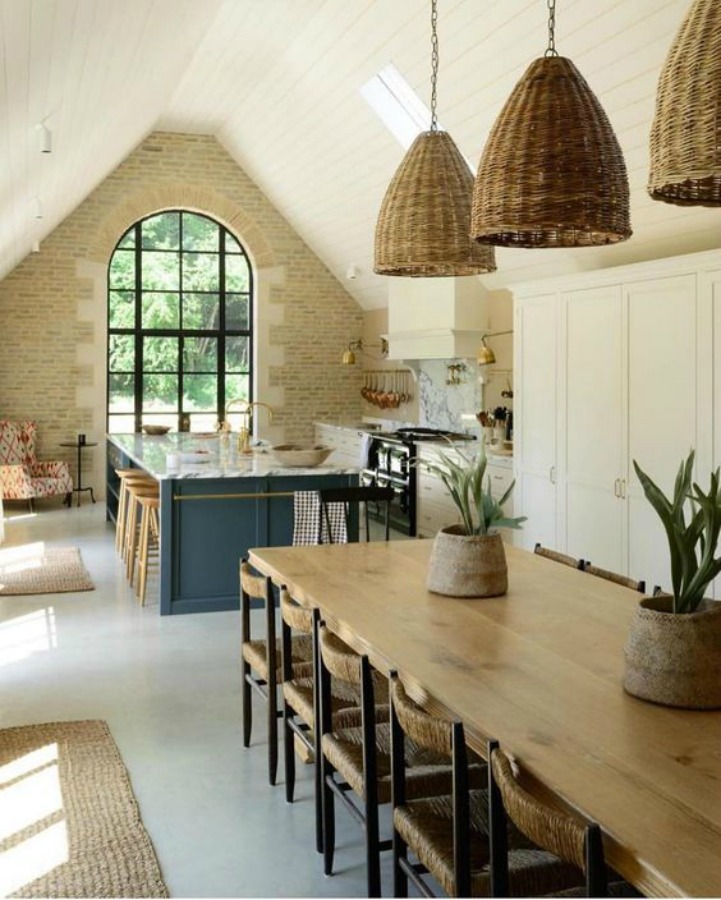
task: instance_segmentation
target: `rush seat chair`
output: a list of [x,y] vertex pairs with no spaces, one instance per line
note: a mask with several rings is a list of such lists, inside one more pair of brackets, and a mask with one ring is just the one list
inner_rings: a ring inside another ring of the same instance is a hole
[[[636,897],[641,896],[632,886],[621,880],[606,868],[601,830],[598,824],[586,821],[573,814],[560,810],[527,790],[521,782],[518,771],[496,741],[490,741],[488,745],[489,775],[489,813],[491,848],[490,878],[491,896],[498,897],[526,896],[601,897]],[[545,859],[545,865],[534,868],[523,867],[522,852],[514,850],[508,843],[508,822],[537,845],[539,857]]]
[[[270,784],[274,785],[276,780],[278,756],[278,719],[280,715],[278,702],[277,689],[283,678],[280,639],[276,637],[276,615],[273,589],[270,578],[254,574],[247,560],[242,560],[240,566],[241,656],[243,745],[249,747],[252,729],[252,693],[256,694],[267,706],[268,750],[268,775]],[[292,640],[292,670],[294,677],[311,676],[313,671],[313,647],[311,635],[303,634]],[[264,610],[265,636],[257,637],[251,634],[251,603],[255,599]]]

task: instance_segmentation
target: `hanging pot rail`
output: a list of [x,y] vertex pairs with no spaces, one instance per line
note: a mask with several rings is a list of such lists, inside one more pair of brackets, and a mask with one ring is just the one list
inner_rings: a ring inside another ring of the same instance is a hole
[[360,390],[361,395],[367,402],[375,405],[382,409],[389,408],[395,408],[413,399],[413,384],[418,381],[415,371],[409,367],[407,368],[395,368],[369,369],[363,371],[363,385]]

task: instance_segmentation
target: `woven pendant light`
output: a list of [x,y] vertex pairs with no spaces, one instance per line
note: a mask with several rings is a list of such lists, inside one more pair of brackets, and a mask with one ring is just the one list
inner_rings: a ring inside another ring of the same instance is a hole
[[622,152],[606,114],[584,78],[569,59],[558,56],[554,46],[555,0],[549,0],[549,44],[545,56],[534,61],[514,88],[495,123],[482,154],[474,185],[471,233],[476,240],[497,245],[533,248],[576,247],[611,244],[631,237],[628,178]]
[[648,191],[653,199],[680,205],[721,206],[721,3],[717,0],[695,0],[673,42],[660,76],[650,142],[650,169]]
[[475,275],[494,271],[496,267],[493,247],[476,245],[470,238],[471,201],[473,177],[459,150],[448,133],[438,130],[436,118],[436,88],[438,57],[436,0],[432,0],[432,74],[431,129],[419,135],[406,153],[385,194],[376,224],[374,272],[381,275],[424,277]]

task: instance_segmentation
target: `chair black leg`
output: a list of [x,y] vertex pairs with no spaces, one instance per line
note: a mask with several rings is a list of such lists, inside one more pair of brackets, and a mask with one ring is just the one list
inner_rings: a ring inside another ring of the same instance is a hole
[[251,669],[249,664],[243,660],[241,667],[242,683],[242,709],[243,731],[243,746],[249,748],[252,728],[252,711],[251,688],[249,681],[250,673]]
[[294,735],[289,725],[290,719],[293,713],[287,702],[283,702],[283,731],[284,753],[285,794],[287,803],[292,803],[294,799],[294,793],[296,773],[295,764],[294,741]]
[[321,761],[323,786],[322,795],[323,841],[324,875],[332,875],[335,844],[335,824],[334,795],[326,781],[333,771],[331,767],[323,757]]
[[324,842],[323,807],[323,776],[320,749],[318,741],[314,739],[314,779],[315,801],[316,846],[317,853],[323,853]]
[[[379,826],[377,797],[369,796],[366,801],[365,808],[367,876],[367,887],[368,897],[373,898],[381,896],[380,853],[379,846]],[[368,793],[374,795],[372,788]]]
[[34,511],[34,507],[33,500],[32,498],[28,498],[28,509],[29,513],[33,513]]
[[278,755],[278,736],[277,695],[275,687],[269,684],[268,689],[267,711],[268,717],[268,776],[270,785],[274,786],[276,782]]
[[408,878],[405,872],[401,867],[400,860],[407,860],[407,845],[394,828],[393,839],[393,897],[398,898],[408,898]]

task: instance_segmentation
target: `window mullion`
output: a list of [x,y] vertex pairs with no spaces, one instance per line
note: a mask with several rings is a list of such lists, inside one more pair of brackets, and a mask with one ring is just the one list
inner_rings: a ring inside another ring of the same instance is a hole
[[134,396],[134,430],[137,434],[141,431],[142,419],[142,398],[143,394],[144,364],[142,326],[142,307],[143,303],[142,280],[142,231],[141,222],[137,222],[134,227],[135,233],[135,363]]

